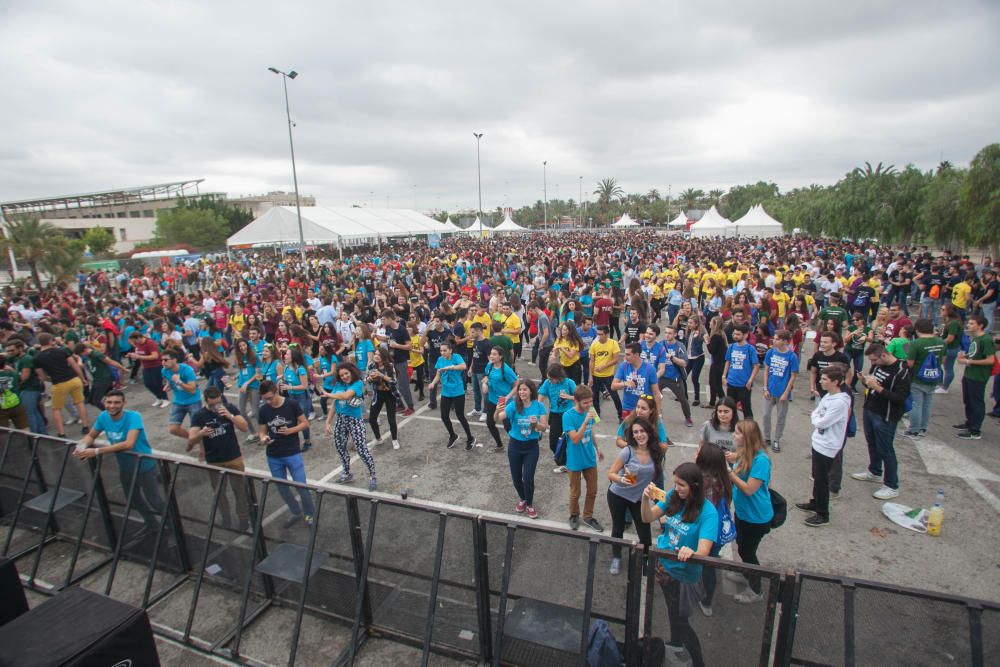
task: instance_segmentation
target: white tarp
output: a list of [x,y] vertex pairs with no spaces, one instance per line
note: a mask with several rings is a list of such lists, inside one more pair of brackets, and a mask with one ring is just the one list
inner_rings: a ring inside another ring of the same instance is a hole
[[442,234],[447,234],[460,233],[466,231],[457,225],[448,217],[443,224],[445,228]]
[[[372,238],[440,234],[449,230],[443,224],[427,216],[411,210],[313,206],[301,208],[303,234],[306,244],[333,244],[342,239]],[[227,246],[263,244],[297,244],[299,240],[298,221],[295,207],[280,206],[271,208],[227,240]]]
[[494,229],[495,232],[525,232],[529,230],[519,225],[509,217],[505,217],[505,219],[498,225]]
[[631,219],[627,212],[625,212],[618,221],[612,224],[612,227],[618,227],[616,228],[627,227],[632,227],[639,226],[638,223]]
[[463,231],[470,235],[475,236],[489,236],[493,229],[488,225],[482,223],[481,219],[477,215],[477,217],[471,226]]
[[714,204],[699,220],[690,227],[692,237],[736,236],[736,227],[731,221],[719,214]]
[[686,228],[688,219],[685,213],[681,211],[676,218],[668,223],[668,228]]
[[734,223],[738,235],[745,237],[769,237],[780,236],[784,234],[783,226],[766,212],[760,203],[753,207],[742,217]]

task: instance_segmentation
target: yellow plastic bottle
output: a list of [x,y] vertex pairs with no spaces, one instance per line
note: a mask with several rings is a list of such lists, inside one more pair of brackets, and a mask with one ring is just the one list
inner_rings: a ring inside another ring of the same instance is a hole
[[928,513],[927,528],[927,534],[935,537],[940,536],[943,520],[943,508],[942,506],[944,494],[943,490],[939,490],[937,496],[935,504]]

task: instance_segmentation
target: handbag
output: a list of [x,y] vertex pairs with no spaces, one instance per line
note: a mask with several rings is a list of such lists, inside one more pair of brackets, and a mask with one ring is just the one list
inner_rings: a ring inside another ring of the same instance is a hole
[[735,540],[737,535],[735,523],[728,505],[722,496],[719,503],[715,505],[719,518],[719,537],[716,543],[721,547]]
[[556,465],[564,466],[566,462],[567,434],[563,433],[558,440],[556,446],[554,453],[554,461]]
[[773,516],[770,525],[773,528],[778,528],[784,523],[787,517],[787,502],[782,495],[772,488],[769,491],[773,512]]
[[0,409],[6,410],[14,408],[20,405],[21,401],[18,395],[9,389],[5,389],[0,397]]

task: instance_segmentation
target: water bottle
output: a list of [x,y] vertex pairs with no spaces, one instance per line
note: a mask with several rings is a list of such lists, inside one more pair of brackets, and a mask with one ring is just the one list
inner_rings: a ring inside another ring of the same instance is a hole
[[943,489],[939,489],[936,498],[935,503],[929,512],[927,523],[927,534],[933,536],[940,536],[943,519],[943,505],[944,493]]
[[595,425],[599,424],[601,420],[599,416],[594,408],[590,408],[590,413],[592,417],[592,423]]

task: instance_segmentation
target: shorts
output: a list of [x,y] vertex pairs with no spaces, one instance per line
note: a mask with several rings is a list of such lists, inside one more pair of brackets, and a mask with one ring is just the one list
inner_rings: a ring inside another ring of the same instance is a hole
[[190,404],[182,404],[172,403],[170,413],[168,420],[169,425],[182,424],[186,415],[189,415],[191,419],[200,410],[201,406],[200,402],[195,402]]
[[71,398],[72,403],[77,404],[84,402],[83,383],[79,377],[75,377],[70,380],[60,383],[51,385],[51,392],[52,408],[56,410],[64,409],[67,396]]

